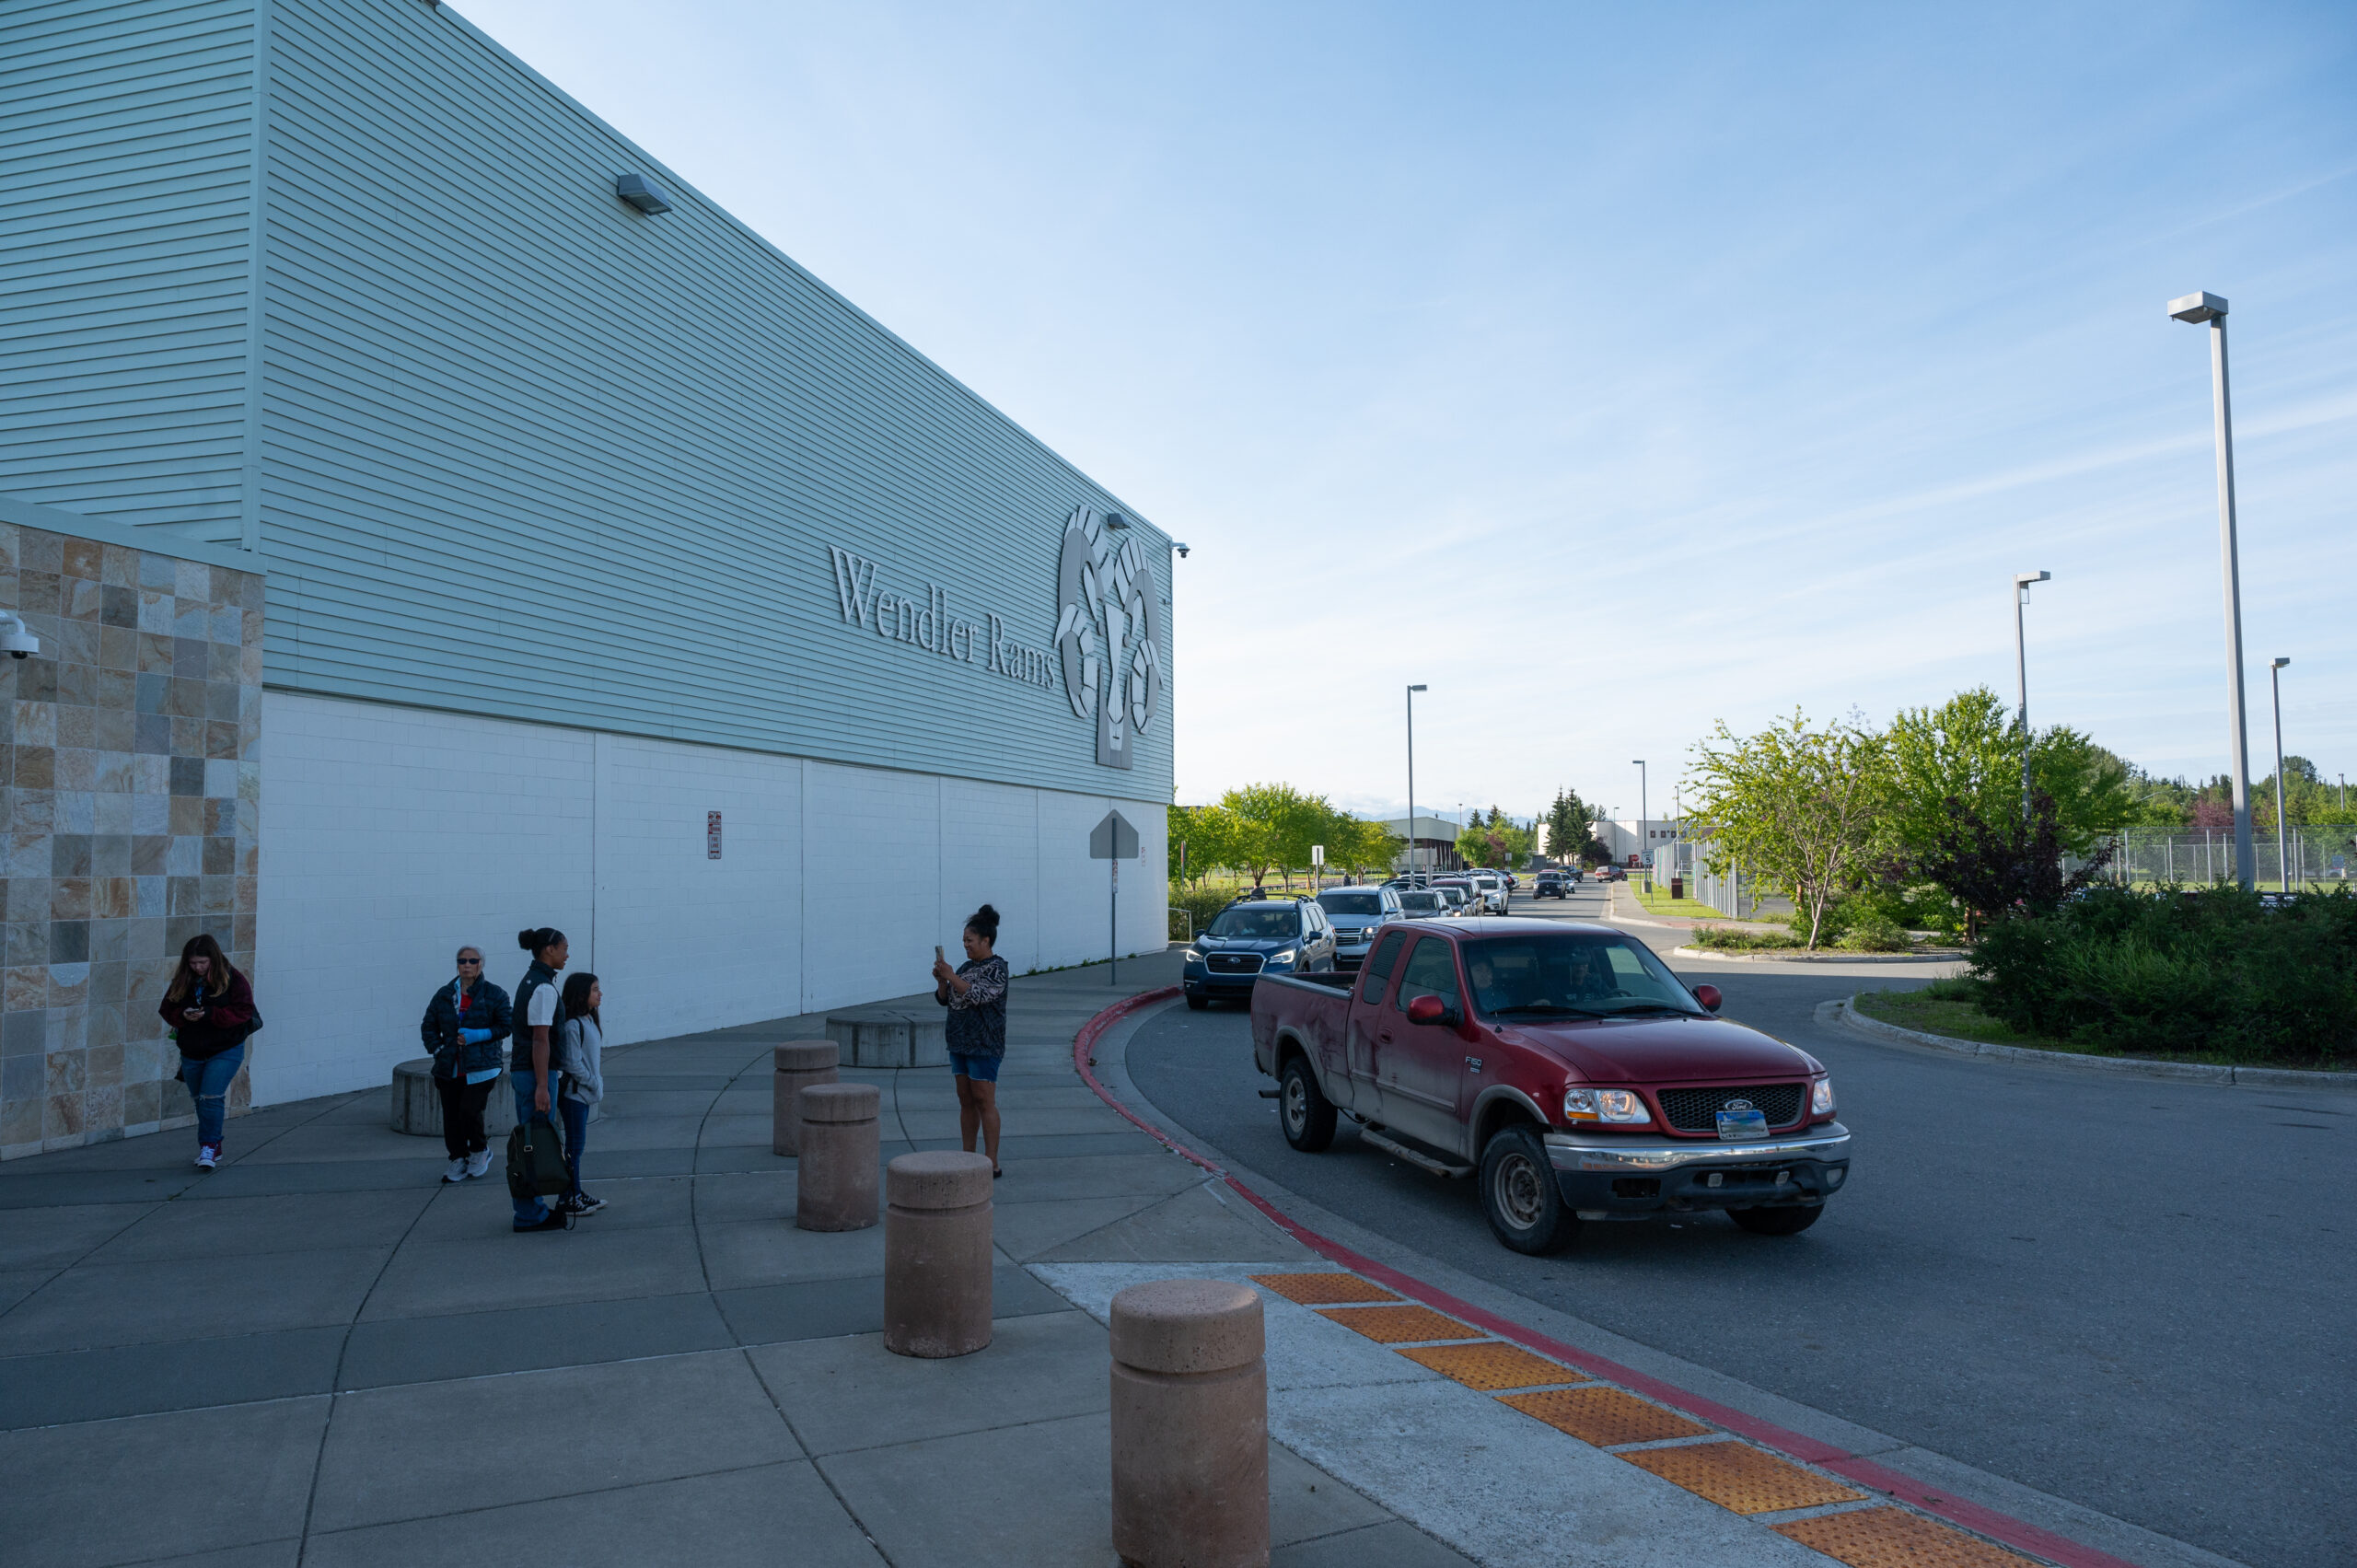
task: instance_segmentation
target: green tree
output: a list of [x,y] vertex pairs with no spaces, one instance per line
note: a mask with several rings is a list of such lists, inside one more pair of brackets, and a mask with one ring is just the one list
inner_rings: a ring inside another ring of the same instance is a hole
[[1891,763],[1884,738],[1854,722],[1839,722],[1813,730],[1797,709],[1792,718],[1747,738],[1736,738],[1719,721],[1711,738],[1697,744],[1691,780],[1699,794],[1693,815],[1711,843],[1713,870],[1723,872],[1731,861],[1786,889],[1808,924],[1807,947],[1817,947],[1828,909],[1840,895],[1858,886],[1887,841],[1884,817],[1891,794]]
[[1558,794],[1543,819],[1547,830],[1547,853],[1554,859],[1565,861],[1582,859],[1594,836],[1591,825],[1596,814],[1573,791],[1560,787]]
[[1474,811],[1456,840],[1457,854],[1470,865],[1507,869],[1527,863],[1532,836],[1529,830],[1519,827],[1494,806],[1485,815]]
[[1198,882],[1215,866],[1241,867],[1249,851],[1249,836],[1239,818],[1222,805],[1198,807],[1174,807],[1169,809],[1168,820],[1170,876],[1174,881],[1179,878],[1182,860],[1186,881]]
[[1954,824],[1953,802],[1963,801],[1977,819],[1992,824],[2023,813],[2023,752],[2028,751],[2032,786],[2052,799],[2060,842],[2067,853],[2080,856],[2139,816],[2140,797],[2131,765],[2078,731],[2061,726],[2026,737],[1996,693],[1983,686],[1958,693],[1938,707],[1910,709],[1896,717],[1887,736],[1892,786],[1888,823],[1898,856],[1915,861],[1930,854]]

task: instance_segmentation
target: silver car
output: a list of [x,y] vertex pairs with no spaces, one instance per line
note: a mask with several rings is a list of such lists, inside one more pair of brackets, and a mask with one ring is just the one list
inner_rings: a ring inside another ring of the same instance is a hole
[[1440,892],[1428,889],[1402,889],[1398,895],[1401,908],[1401,918],[1412,921],[1442,918],[1450,912]]
[[1401,891],[1388,887],[1351,886],[1328,889],[1318,894],[1317,901],[1329,916],[1337,935],[1336,968],[1353,971],[1361,966],[1372,943],[1376,930],[1387,921],[1401,918]]

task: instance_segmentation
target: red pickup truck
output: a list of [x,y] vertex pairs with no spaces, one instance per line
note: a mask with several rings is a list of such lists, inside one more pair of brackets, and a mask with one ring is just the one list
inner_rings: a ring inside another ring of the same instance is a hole
[[1686,987],[1645,946],[1611,928],[1518,917],[1384,926],[1359,973],[1262,977],[1251,998],[1255,1062],[1276,1080],[1282,1128],[1295,1149],[1316,1154],[1331,1144],[1340,1114],[1360,1123],[1362,1137],[1438,1175],[1478,1175],[1482,1209],[1500,1241],[1525,1253],[1552,1252],[1573,1240],[1583,1221],[1637,1219],[1662,1213],[1723,1209],[1745,1230],[1781,1237],[1806,1229],[1847,1177],[1849,1132],[1838,1122],[1827,1070],[1806,1052],[1715,1014],[1721,999],[1714,986]]

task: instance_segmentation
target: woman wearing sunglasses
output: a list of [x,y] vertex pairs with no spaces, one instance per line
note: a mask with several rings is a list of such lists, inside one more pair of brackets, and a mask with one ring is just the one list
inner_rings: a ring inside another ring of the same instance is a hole
[[487,1174],[491,1160],[483,1116],[489,1097],[503,1073],[502,1044],[512,1031],[512,1009],[508,994],[484,978],[482,952],[471,945],[457,950],[457,980],[436,991],[429,1001],[421,1027],[422,1040],[433,1056],[432,1078],[441,1102],[443,1132],[449,1161],[442,1180],[451,1184]]

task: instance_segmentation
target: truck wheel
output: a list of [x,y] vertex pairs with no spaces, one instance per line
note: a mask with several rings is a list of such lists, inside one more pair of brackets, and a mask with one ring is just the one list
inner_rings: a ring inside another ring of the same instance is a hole
[[1781,1205],[1777,1206],[1728,1210],[1728,1216],[1740,1227],[1755,1235],[1783,1237],[1798,1234],[1815,1224],[1823,1212],[1822,1205]]
[[1191,1010],[1198,1011],[1207,1010],[1209,1005],[1209,998],[1203,995],[1189,994],[1186,998],[1187,1006]]
[[1279,1104],[1283,1133],[1290,1145],[1299,1152],[1317,1153],[1329,1149],[1335,1136],[1338,1111],[1323,1094],[1302,1057],[1295,1056],[1287,1063],[1281,1076]]
[[1483,1148],[1479,1176],[1483,1211],[1495,1236],[1508,1248],[1526,1254],[1541,1255],[1560,1250],[1576,1237],[1581,1221],[1565,1204],[1539,1133],[1527,1125],[1514,1125],[1498,1132]]

